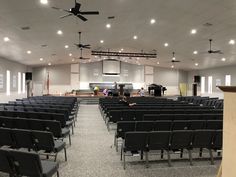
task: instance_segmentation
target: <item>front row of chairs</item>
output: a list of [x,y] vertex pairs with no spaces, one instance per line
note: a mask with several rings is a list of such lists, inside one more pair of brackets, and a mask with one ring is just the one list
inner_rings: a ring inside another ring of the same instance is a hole
[[141,153],[141,160],[144,152],[145,155],[146,165],[148,168],[148,157],[151,152],[159,150],[161,151],[161,157],[163,158],[164,151],[168,152],[167,153],[168,163],[171,167],[171,162],[170,151],[180,151],[181,153],[180,157],[182,158],[183,154],[183,150],[187,150],[189,155],[190,165],[193,165],[192,158],[192,149],[200,149],[200,157],[203,149],[208,149],[211,161],[211,164],[214,164],[213,154],[212,151],[215,150],[222,150],[222,130],[177,130],[175,131],[169,131],[147,132],[128,132],[125,134],[125,138],[122,144],[121,155],[121,161],[123,158],[123,164],[124,170],[126,167],[126,162],[125,160],[126,156],[134,156],[136,154]]
[[49,156],[54,156],[54,160],[56,161],[58,153],[63,150],[64,150],[65,157],[65,161],[67,161],[66,144],[66,143],[60,140],[54,140],[53,136],[51,132],[37,131],[33,130],[13,129],[4,128],[0,128],[0,147],[3,146],[7,146],[16,149],[24,148],[38,152],[39,152],[43,151],[42,155],[46,155],[48,159]]
[[15,150],[7,149],[2,149],[4,148],[0,149],[0,171],[8,174],[12,177],[20,177],[24,176],[37,177],[51,177],[56,173],[58,177],[59,177],[59,170],[58,172],[59,167],[59,163],[46,160],[40,160],[40,156],[36,153],[19,151]]

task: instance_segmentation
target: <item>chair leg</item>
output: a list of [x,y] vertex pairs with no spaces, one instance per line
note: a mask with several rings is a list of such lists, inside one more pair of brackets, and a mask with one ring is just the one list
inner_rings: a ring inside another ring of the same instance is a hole
[[123,165],[124,171],[126,169],[125,156],[125,151],[123,154]]
[[202,157],[202,148],[200,148],[199,155],[199,157]]
[[72,130],[72,136],[74,133],[74,129],[73,125],[71,126]]
[[183,158],[183,149],[181,149],[180,154],[180,158]]
[[214,161],[212,151],[213,150],[209,149],[210,158],[211,162],[211,165],[214,165]]
[[67,160],[67,155],[66,146],[64,149],[65,159],[66,162]]
[[56,153],[55,156],[54,160],[56,163],[58,153]]
[[123,146],[121,149],[121,154],[120,159],[122,162],[123,150]]
[[69,144],[71,147],[71,136],[69,132]]
[[150,168],[149,167],[148,161],[149,163],[148,157],[148,153],[149,152],[145,151],[145,158],[146,164],[146,168]]
[[141,150],[141,160],[143,160],[143,150]]
[[164,154],[164,150],[161,150],[161,159],[163,159]]
[[192,158],[192,150],[188,150],[189,154],[190,163],[191,167],[193,165]]
[[59,171],[57,171],[57,177],[59,177]]
[[168,159],[168,164],[170,168],[172,166],[171,162],[170,153],[168,149],[167,153]]

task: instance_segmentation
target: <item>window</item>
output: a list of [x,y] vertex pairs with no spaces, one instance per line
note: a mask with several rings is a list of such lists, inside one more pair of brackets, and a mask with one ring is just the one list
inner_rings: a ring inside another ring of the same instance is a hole
[[225,78],[225,86],[231,86],[231,75],[226,75]]
[[23,73],[22,76],[22,93],[25,93],[25,73]]
[[6,95],[10,95],[10,72],[8,69],[6,72]]
[[204,94],[205,92],[205,77],[201,77],[201,93]]
[[212,92],[212,79],[213,81],[212,76],[209,76],[208,79],[208,93],[211,94]]
[[18,94],[22,93],[21,92],[21,72],[18,72]]

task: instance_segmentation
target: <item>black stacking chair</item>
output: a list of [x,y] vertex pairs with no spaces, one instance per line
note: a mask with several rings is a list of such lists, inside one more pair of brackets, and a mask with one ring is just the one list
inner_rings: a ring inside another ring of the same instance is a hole
[[1,117],[0,120],[0,127],[12,128],[13,126],[13,122],[11,118],[7,117]]
[[121,161],[123,157],[123,167],[125,170],[126,166],[126,161],[125,157],[129,155],[125,154],[128,152],[131,152],[132,155],[129,156],[131,156],[135,153],[137,152],[141,154],[141,159],[143,155],[143,152],[145,152],[146,157],[147,155],[147,137],[148,133],[146,132],[128,132],[126,133],[125,134],[125,138],[122,145],[121,154]]
[[158,132],[150,132],[148,135],[148,146],[147,161],[148,163],[148,155],[150,151],[157,150],[161,150],[161,158],[163,158],[163,155],[164,151],[167,151],[168,161],[169,166],[171,166],[170,160],[169,145],[170,138],[171,132],[169,131],[160,131]]
[[180,155],[181,159],[183,155],[183,150],[186,149],[188,150],[189,157],[190,161],[190,165],[192,165],[192,156],[191,149],[192,135],[192,131],[190,130],[175,130],[177,131],[173,131],[171,137],[170,146],[170,150],[177,151],[175,150],[179,150],[181,151]]
[[[64,149],[65,159],[65,161],[67,161],[66,144],[65,142],[56,140],[53,139],[53,134],[51,132],[33,131],[32,132],[32,136],[36,151],[44,150],[47,157],[50,155],[50,156],[54,156],[54,161],[56,161],[58,153],[62,150]],[[52,154],[53,153],[55,154]]]
[[15,145],[13,145],[17,148],[27,148],[30,152],[30,150],[34,149],[34,144],[33,144],[31,131],[29,130],[11,129],[13,130],[11,130]]
[[154,126],[153,131],[170,131],[171,130],[172,122],[173,121],[156,121],[155,125]]
[[114,144],[116,148],[117,153],[118,151],[118,139],[120,138],[124,139],[125,137],[125,133],[131,131],[135,131],[135,128],[136,122],[132,121],[120,121],[122,122],[117,122],[117,130],[115,134],[114,140]]
[[195,130],[193,133],[193,137],[192,146],[193,150],[195,148],[199,148],[200,150],[200,156],[202,156],[202,150],[205,148],[209,150],[210,160],[211,158],[211,164],[214,164],[213,160],[212,149],[212,142],[213,136],[215,131],[213,130]]
[[195,130],[204,129],[206,125],[206,121],[204,120],[190,120],[189,123],[189,130]]
[[210,129],[214,130],[223,129],[223,121],[221,120],[207,120],[206,125],[206,129]]
[[12,128],[23,129],[30,129],[29,122],[29,120],[28,119],[24,119],[14,118],[16,119],[12,119],[14,127]]
[[11,129],[5,128],[0,128],[0,147],[3,146],[11,146],[15,145],[13,144],[13,140],[11,134]]
[[71,142],[70,129],[68,128],[61,128],[60,122],[52,120],[53,121],[48,120],[50,121],[45,120],[44,123],[45,128],[44,130],[51,132],[52,132],[54,137],[59,139],[63,139],[62,140],[66,137],[68,136],[69,138],[69,143],[71,146]]
[[[222,149],[223,136],[222,138],[223,135],[222,130],[216,130],[214,135],[213,138],[213,144],[212,148],[216,151],[218,150],[221,151]],[[218,152],[218,156],[222,153]]]
[[173,121],[172,126],[171,130],[172,129],[173,130],[188,130],[189,124],[190,123],[186,120],[175,120],[177,121]]
[[39,156],[37,153],[25,152],[19,151],[15,151],[11,150],[10,153],[14,165],[15,173],[16,171],[16,176],[23,176],[42,177],[51,177],[56,173],[57,173],[57,177],[59,177],[59,171],[58,173],[59,165],[57,162],[48,161],[44,160],[41,161]]
[[14,175],[12,168],[13,170],[12,165],[14,165],[10,163],[10,159],[9,158],[10,156],[8,151],[1,149],[0,150],[0,160],[1,158],[0,163],[0,171],[6,173],[7,173],[11,176],[13,176],[13,173]]
[[136,129],[134,130],[139,131],[152,131],[155,123],[154,121],[138,121],[140,122],[136,122]]

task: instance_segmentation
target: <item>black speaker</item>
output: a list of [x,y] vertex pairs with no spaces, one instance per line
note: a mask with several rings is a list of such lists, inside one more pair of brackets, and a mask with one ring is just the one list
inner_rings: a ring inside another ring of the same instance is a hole
[[32,72],[26,72],[25,75],[25,80],[32,80]]
[[194,78],[194,83],[200,83],[201,81],[201,76],[195,75]]

